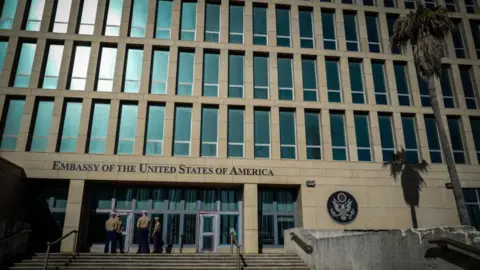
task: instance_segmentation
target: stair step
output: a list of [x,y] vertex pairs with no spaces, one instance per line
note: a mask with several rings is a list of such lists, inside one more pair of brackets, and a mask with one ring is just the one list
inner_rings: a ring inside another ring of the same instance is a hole
[[[121,269],[133,269],[137,270],[146,269],[158,269],[181,270],[209,270],[213,269],[218,270],[232,270],[236,269],[236,266],[222,267],[202,266],[194,266],[196,267],[188,266],[173,267],[171,266],[144,266],[140,267],[118,266],[101,266],[103,267],[95,266],[78,266],[80,267],[72,266],[66,267],[59,267],[59,269],[66,270],[80,270],[84,269],[95,270],[99,270],[106,269],[104,270]],[[260,267],[244,267],[244,269],[253,270],[272,270],[276,269],[289,270],[310,270],[310,268],[303,266],[265,266]],[[43,267],[33,266],[14,266],[9,269],[24,270],[43,269]],[[47,268],[52,270],[57,269],[54,267]]]

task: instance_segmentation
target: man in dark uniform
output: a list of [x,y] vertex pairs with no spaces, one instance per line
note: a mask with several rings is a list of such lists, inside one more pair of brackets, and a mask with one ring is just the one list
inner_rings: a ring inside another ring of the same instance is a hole
[[148,236],[149,232],[150,220],[147,215],[147,212],[143,210],[142,213],[142,217],[140,217],[136,224],[138,232],[139,232],[139,242],[138,249],[137,253],[150,253],[149,242]]
[[110,214],[110,218],[105,222],[106,238],[104,250],[104,254],[109,252],[109,246],[111,243],[111,247],[110,249],[111,253],[116,253],[116,246],[117,236],[118,222],[115,218],[115,213],[111,212]]
[[153,253],[160,253],[162,252],[161,241],[161,224],[159,220],[159,217],[155,217],[155,222],[154,229],[152,235],[152,237],[154,241],[154,249]]
[[123,228],[123,224],[120,218],[120,215],[117,213],[115,218],[117,221],[118,226],[116,231],[117,233],[117,238],[116,238],[119,244],[120,253],[124,253],[123,246],[123,234],[122,236]]

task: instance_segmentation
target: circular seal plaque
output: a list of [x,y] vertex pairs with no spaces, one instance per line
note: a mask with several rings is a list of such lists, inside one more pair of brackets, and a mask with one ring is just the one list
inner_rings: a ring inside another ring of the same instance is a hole
[[328,199],[327,204],[327,209],[331,218],[336,222],[340,224],[345,225],[350,223],[354,221],[358,213],[358,205],[356,200],[350,193],[343,191],[337,191],[331,195]]

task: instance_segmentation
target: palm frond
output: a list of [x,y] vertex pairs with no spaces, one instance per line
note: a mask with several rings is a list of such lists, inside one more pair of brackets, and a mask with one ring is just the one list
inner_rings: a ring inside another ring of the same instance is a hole
[[413,30],[414,20],[414,12],[410,12],[410,13],[397,19],[394,25],[393,30],[393,34],[390,40],[391,46],[394,49],[405,48],[407,45],[411,37],[411,34]]
[[441,72],[441,59],[444,53],[443,50],[443,43],[441,40],[437,39],[430,35],[425,35],[427,36],[421,38],[413,48],[414,59],[415,65],[420,76],[426,80],[431,76],[439,76]]

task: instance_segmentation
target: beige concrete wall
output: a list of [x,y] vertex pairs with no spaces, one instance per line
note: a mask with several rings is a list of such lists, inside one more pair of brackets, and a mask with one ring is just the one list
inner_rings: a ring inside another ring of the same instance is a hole
[[[85,180],[71,180],[69,187],[65,218],[63,230],[63,235],[67,234],[74,230],[80,230],[80,223],[82,207],[82,202],[84,194],[84,190]],[[78,246],[77,239],[76,240],[77,235],[75,233],[64,239],[61,243],[61,252],[69,252],[73,251],[74,246]]]

